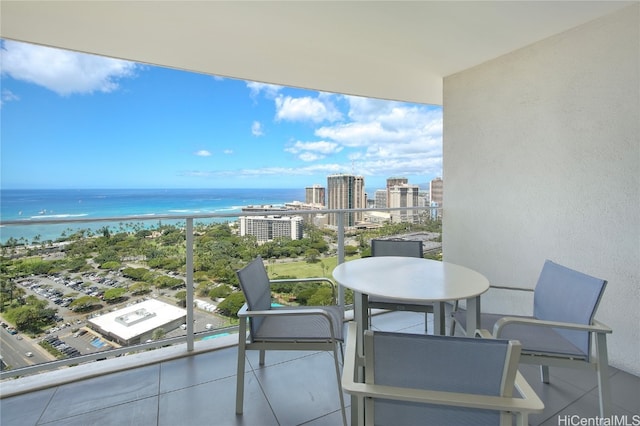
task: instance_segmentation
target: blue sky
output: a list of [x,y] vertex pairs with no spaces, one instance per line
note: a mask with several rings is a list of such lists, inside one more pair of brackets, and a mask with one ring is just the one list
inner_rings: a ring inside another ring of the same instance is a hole
[[326,183],[326,176],[335,173],[351,173],[365,176],[367,191],[384,187],[386,178],[393,176],[407,177],[412,184],[425,184],[442,173],[442,107],[378,100],[285,87],[192,73],[9,41],[1,40],[1,185],[2,189],[58,188],[293,188]]

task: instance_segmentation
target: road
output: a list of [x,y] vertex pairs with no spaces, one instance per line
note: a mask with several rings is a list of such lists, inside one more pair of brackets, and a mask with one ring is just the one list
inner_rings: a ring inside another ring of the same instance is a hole
[[[37,340],[32,339],[20,333],[12,335],[3,328],[0,328],[0,353],[5,363],[12,368],[17,368],[55,360],[55,358],[47,352],[39,345]],[[34,356],[30,357],[25,356],[27,352],[31,352]]]

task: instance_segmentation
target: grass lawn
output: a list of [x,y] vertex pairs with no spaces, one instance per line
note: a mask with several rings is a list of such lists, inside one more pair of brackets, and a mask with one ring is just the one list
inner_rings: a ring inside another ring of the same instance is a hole
[[[337,264],[337,257],[323,258],[319,261],[315,263],[309,263],[303,260],[294,262],[275,262],[267,261],[266,266],[270,279],[276,279],[286,277],[304,278],[309,277],[323,277],[332,278],[332,272]],[[360,256],[352,256],[350,257],[344,257],[346,261],[358,258]]]

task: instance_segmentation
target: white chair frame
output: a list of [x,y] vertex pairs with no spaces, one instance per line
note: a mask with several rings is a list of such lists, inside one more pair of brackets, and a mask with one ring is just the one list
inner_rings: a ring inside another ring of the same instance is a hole
[[[282,308],[257,311],[250,311],[246,302],[238,312],[239,324],[239,336],[237,368],[236,403],[236,414],[243,414],[243,409],[246,354],[246,350],[259,350],[259,365],[265,365],[265,350],[292,350],[315,351],[332,351],[333,355],[338,391],[342,414],[343,424],[347,425],[345,402],[341,386],[341,380],[340,367],[338,359],[338,343],[342,351],[342,343],[334,333],[334,326],[332,318],[325,310],[318,308],[307,308],[303,307],[291,309]],[[291,316],[310,316],[308,315],[322,316],[330,323],[330,339],[306,340],[288,340],[254,341],[250,333],[247,333],[250,317]],[[272,280],[268,283],[325,282],[330,283],[335,292],[335,284],[328,278],[320,277],[316,278],[282,279]]]
[[[519,343],[515,341],[511,342],[513,347],[511,359],[505,361],[505,368],[515,373],[514,384],[519,396],[492,396],[396,387],[369,383],[363,383],[357,380],[357,369],[366,364],[367,357],[363,358],[357,356],[356,340],[357,326],[353,321],[348,326],[348,333],[346,343],[345,360],[342,378],[342,387],[344,391],[363,400],[365,406],[364,413],[366,418],[358,417],[358,425],[373,425],[375,420],[367,403],[367,398],[378,398],[422,403],[456,407],[464,407],[493,410],[502,412],[500,418],[500,426],[511,426],[514,414],[518,426],[528,426],[528,414],[543,412],[544,404],[521,374],[517,370]],[[477,336],[485,338],[493,338],[487,330],[477,330]],[[368,350],[373,349],[365,347],[365,355]]]

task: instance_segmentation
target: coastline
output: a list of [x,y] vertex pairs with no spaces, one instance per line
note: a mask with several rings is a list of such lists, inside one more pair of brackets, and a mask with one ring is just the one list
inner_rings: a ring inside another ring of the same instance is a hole
[[[180,216],[196,214],[219,214],[240,213],[243,206],[270,204],[275,206],[304,198],[304,189],[295,188],[287,189],[277,189],[97,189],[5,190],[1,190],[1,221],[24,220],[24,225],[0,225],[0,244],[5,244],[11,238],[25,243],[49,241],[55,241],[61,237],[85,229],[95,232],[107,226],[115,233],[123,224],[119,222],[105,222],[70,224],[45,224],[29,225],[28,220],[78,218],[87,219],[96,218],[148,216],[148,220],[142,221],[136,219],[133,223],[142,223],[144,228],[155,227],[158,223],[157,215],[177,216],[175,220],[163,219],[162,223],[173,224],[184,220]],[[209,220],[199,219],[199,223],[225,222],[233,218],[213,218]]]

